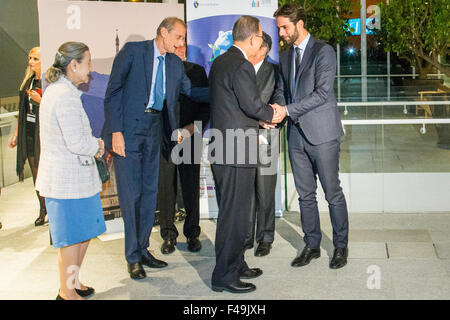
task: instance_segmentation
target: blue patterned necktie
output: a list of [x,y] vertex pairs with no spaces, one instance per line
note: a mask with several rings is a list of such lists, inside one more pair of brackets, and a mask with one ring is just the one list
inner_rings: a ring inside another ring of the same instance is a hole
[[293,71],[292,90],[292,100],[294,100],[295,86],[295,81],[299,68],[301,61],[301,50],[299,47],[295,47],[295,64],[293,64]]
[[164,57],[162,56],[158,56],[159,63],[158,66],[156,74],[154,92],[154,100],[153,109],[161,111],[163,109],[164,99],[164,88],[163,69]]

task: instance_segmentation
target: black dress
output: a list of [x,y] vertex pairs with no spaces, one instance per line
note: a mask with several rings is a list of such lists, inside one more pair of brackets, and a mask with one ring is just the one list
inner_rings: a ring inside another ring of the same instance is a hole
[[[41,91],[41,80],[34,77],[29,78],[26,82],[19,94],[19,112],[18,125],[17,148],[17,159],[16,170],[20,181],[24,181],[24,169],[25,161],[28,160],[33,176],[33,182],[35,183],[37,175],[40,153],[39,122],[39,103],[36,102],[29,98],[27,90],[32,90]],[[42,225],[46,214],[45,199],[39,195],[39,191],[36,191],[40,205],[40,212],[38,220],[36,220],[35,225]]]
[[23,174],[25,162],[30,157],[34,158],[33,164],[29,165],[33,167],[38,167],[40,152],[39,129],[39,104],[28,97],[27,90],[32,90],[41,89],[41,80],[36,80],[34,76],[27,80],[22,90],[20,90],[18,129],[17,146],[17,160],[16,171],[21,182],[24,178]]

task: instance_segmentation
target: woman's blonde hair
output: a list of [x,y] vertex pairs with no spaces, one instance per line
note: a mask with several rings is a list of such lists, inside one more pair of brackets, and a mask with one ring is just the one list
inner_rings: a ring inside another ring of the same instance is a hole
[[[21,90],[24,88],[26,81],[35,75],[35,72],[31,70],[30,65],[29,67],[29,63],[25,71],[25,76],[21,84],[20,89]],[[35,47],[31,49],[28,55],[28,57],[33,53],[39,51],[40,51],[40,47]]]
[[71,61],[75,59],[79,64],[82,61],[84,53],[89,50],[89,47],[83,43],[79,42],[66,42],[60,46],[55,56],[54,64],[47,70],[46,74],[45,79],[48,84],[55,82],[59,79],[61,75],[66,75],[67,68]]

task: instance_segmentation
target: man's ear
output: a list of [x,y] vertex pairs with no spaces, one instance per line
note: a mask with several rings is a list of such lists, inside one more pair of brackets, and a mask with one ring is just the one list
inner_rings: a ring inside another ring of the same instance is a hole
[[163,38],[166,38],[168,34],[168,30],[164,27],[162,27],[160,31],[161,34]]
[[303,20],[299,20],[296,25],[297,30],[300,31],[303,27],[304,29],[304,22]]

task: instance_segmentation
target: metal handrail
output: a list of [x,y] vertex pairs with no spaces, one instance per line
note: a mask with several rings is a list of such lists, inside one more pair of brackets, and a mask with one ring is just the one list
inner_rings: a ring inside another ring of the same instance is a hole
[[387,102],[382,101],[360,102],[337,102],[338,106],[391,106],[395,106],[416,105],[446,105],[450,104],[450,101],[445,100],[447,101],[385,101]]
[[432,119],[426,118],[422,118],[418,119],[390,119],[368,120],[341,120],[343,125],[381,125],[385,124],[389,125],[396,124],[446,124],[450,123],[450,118]]
[[0,119],[4,118],[13,117],[11,116],[16,116],[18,115],[18,111],[13,111],[15,112],[4,113],[0,113]]
[[[359,74],[351,75],[344,75],[340,74],[342,75],[336,75],[336,78],[346,78],[369,77],[417,77],[420,75],[418,74],[384,74],[364,75],[357,75]],[[427,76],[437,77],[442,76],[444,75],[442,74],[427,74]]]

